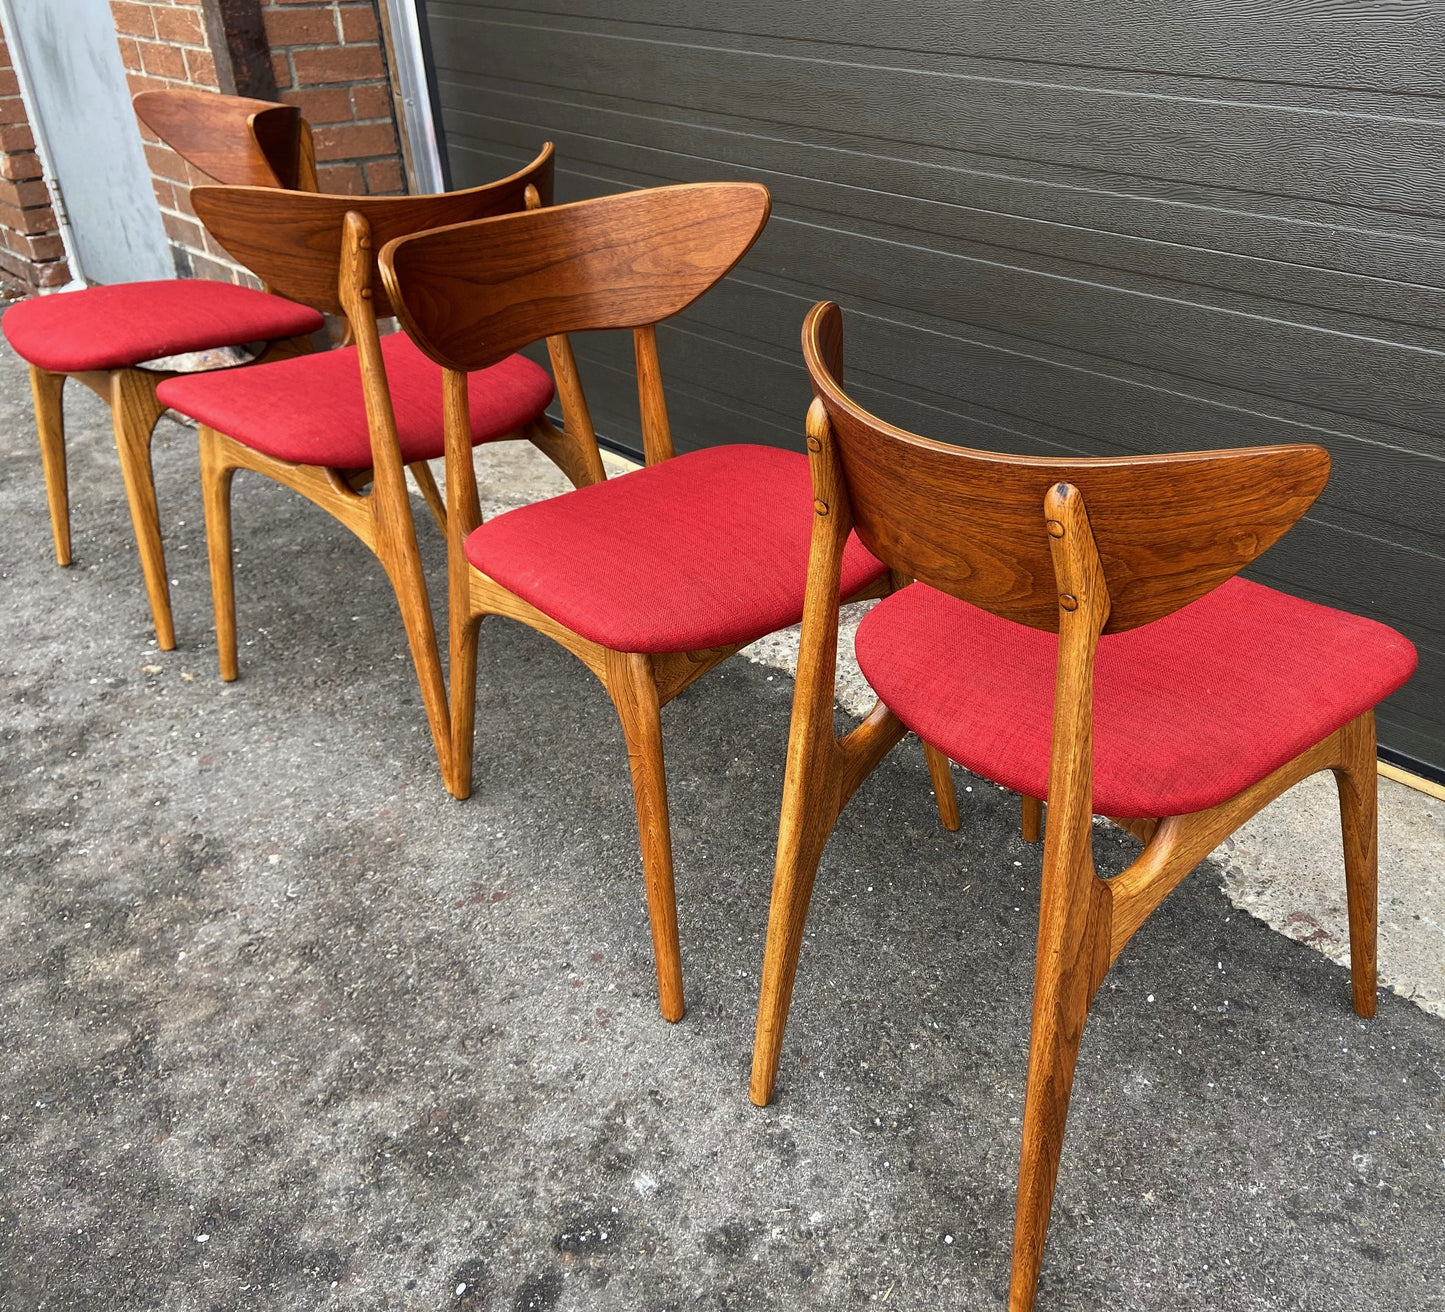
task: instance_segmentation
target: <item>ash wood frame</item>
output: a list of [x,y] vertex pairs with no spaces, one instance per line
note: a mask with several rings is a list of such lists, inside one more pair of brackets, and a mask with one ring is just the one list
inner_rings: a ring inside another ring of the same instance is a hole
[[[381,269],[399,318],[421,347],[444,367],[446,406],[452,770],[448,788],[463,799],[472,787],[477,655],[481,620],[490,614],[518,620],[562,645],[598,677],[616,708],[628,750],[662,1015],[673,1023],[685,1014],[660,708],[745,644],[654,654],[612,650],[569,629],[473,566],[465,554],[465,540],[482,523],[475,476],[465,445],[466,372],[546,333],[567,427],[592,434],[592,423],[566,334],[570,331],[620,329],[632,331],[646,465],[674,457],[657,347],[656,325],[693,302],[724,277],[753,244],[767,219],[771,201],[757,184],[694,184],[589,201],[548,210],[544,225],[516,219],[488,220],[390,244],[382,253]],[[645,247],[650,226],[695,243],[689,258],[669,269]],[[883,595],[892,585],[886,578],[845,601]],[[495,280],[487,270],[507,270]]]
[[[455,221],[458,214],[541,208],[551,195],[554,147],[548,142],[534,161],[505,179],[463,192],[420,197],[356,198],[278,196],[250,188],[207,189],[194,197],[198,212],[220,242],[285,292],[325,310],[339,308],[345,316],[349,339],[357,349],[373,462],[371,469],[347,470],[290,462],[264,454],[208,425],[200,424],[200,464],[221,679],[233,682],[238,676],[230,490],[237,469],[260,473],[304,496],[350,529],[378,559],[394,588],[443,780],[451,790],[455,775],[447,691],[404,472],[410,471],[442,532],[448,535],[448,514],[427,462],[403,462],[376,321],[393,313],[384,288],[378,286],[374,227],[390,238]],[[577,488],[605,479],[592,428],[566,424],[560,432],[544,416],[496,440],[529,440],[551,459]],[[463,378],[461,420],[468,470],[472,459],[471,425]],[[331,224],[339,217],[340,229],[334,248]]]
[[[808,905],[824,845],[851,794],[905,732],[881,699],[861,725],[839,740],[833,727],[837,615],[826,599],[835,594],[844,542],[855,525],[875,553],[955,595],[1060,634],[1031,1038],[1009,1301],[1010,1312],[1029,1312],[1034,1304],[1077,1056],[1089,1005],[1113,961],[1149,914],[1196,864],[1248,818],[1307,775],[1330,768],[1339,789],[1348,903],[1353,1008],[1366,1018],[1376,1007],[1377,792],[1374,711],[1362,714],[1233,798],[1211,809],[1188,815],[1118,818],[1145,846],[1128,870],[1105,882],[1095,871],[1092,849],[1093,664],[1100,634],[1148,622],[1207,592],[1278,538],[1318,494],[1328,473],[1328,457],[1317,447],[1288,447],[1103,461],[1039,461],[945,448],[888,426],[855,406],[841,390],[841,325],[837,307],[823,302],[809,314],[803,342],[816,393],[807,422],[816,516],[750,1089],[755,1105],[771,1101]],[[929,509],[931,499],[946,502],[957,489],[918,474],[888,486],[880,472],[889,450],[980,482],[979,497],[1011,501],[1022,515],[1037,489],[1036,547],[1046,544],[1051,570],[1026,574],[1013,541],[995,541],[1007,577],[988,579],[987,532],[957,532],[952,544],[963,563],[951,575],[942,552],[947,533],[913,532],[908,517],[933,518],[936,531],[952,516]],[[1138,542],[1117,531],[1121,488],[1164,471],[1173,459],[1178,483],[1173,497],[1145,497]],[[1212,468],[1239,461],[1247,472],[1235,504],[1219,505],[1200,495]],[[1148,517],[1187,520],[1162,561],[1149,559]],[[1079,483],[1092,482],[1115,515],[1099,517],[1108,548],[1096,543]],[[1036,799],[1024,799],[1024,836],[1037,839],[1041,807]],[[1248,521],[1255,532],[1224,533],[1229,560],[1217,548],[1222,531]],[[905,523],[896,533],[886,523],[889,516]]]
[[[151,454],[154,426],[166,408],[156,400],[156,389],[175,373],[131,367],[71,373],[55,372],[30,364],[29,376],[57,562],[62,568],[72,563],[67,461],[64,430],[63,387],[69,376],[87,387],[109,406],[119,462],[159,648],[172,651],[176,643]],[[202,91],[164,90],[141,93],[133,99],[137,115],[183,158],[218,181],[315,190],[315,168],[310,129],[295,107]],[[310,352],[309,338],[273,340],[254,364]]]

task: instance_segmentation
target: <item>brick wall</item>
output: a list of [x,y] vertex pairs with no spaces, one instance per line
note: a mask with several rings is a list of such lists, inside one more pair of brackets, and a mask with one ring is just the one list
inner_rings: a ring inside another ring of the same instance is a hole
[[279,99],[297,105],[313,128],[321,190],[346,194],[394,194],[404,191],[400,148],[375,0],[262,0],[262,17]]
[[26,291],[63,285],[70,277],[49,194],[34,147],[34,141],[5,40],[0,35],[0,281],[13,290]]
[[[131,93],[169,86],[192,86],[296,103],[313,126],[321,190],[350,194],[388,194],[404,191],[399,144],[375,0],[110,0]],[[181,274],[252,281],[205,232],[189,204],[189,188],[207,180],[141,127],[163,219]],[[270,61],[254,68],[257,45]]]

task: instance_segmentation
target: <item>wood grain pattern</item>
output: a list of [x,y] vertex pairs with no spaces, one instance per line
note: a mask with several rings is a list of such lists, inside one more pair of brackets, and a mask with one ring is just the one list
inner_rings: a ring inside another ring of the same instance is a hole
[[300,143],[303,121],[296,106],[190,89],[174,88],[141,92],[132,99],[137,116],[174,151],[221,184],[295,189],[301,184]]
[[768,190],[755,184],[702,183],[609,196],[529,214],[451,227],[391,241],[382,252],[381,269],[399,320],[422,349],[445,368],[479,369],[531,342],[575,331],[644,328],[679,313],[725,276],[755,242],[769,216]]
[[[1367,1017],[1375,1007],[1376,818],[1373,714],[1368,712],[1223,804],[1193,815],[1118,820],[1145,842],[1141,854],[1123,873],[1106,882],[1097,876],[1093,855],[1093,682],[1098,640],[1116,621],[1111,569],[1139,614],[1158,604],[1155,580],[1165,578],[1167,598],[1200,558],[1215,559],[1211,530],[1200,529],[1192,545],[1171,528],[1177,519],[1229,524],[1262,511],[1255,487],[1233,487],[1235,501],[1195,508],[1199,487],[1221,489],[1199,470],[1230,463],[1231,453],[1204,454],[1171,489],[1150,481],[1153,460],[1113,461],[1112,477],[1134,477],[1151,490],[1161,548],[1121,553],[1110,529],[1128,498],[1100,496],[1094,506],[1066,476],[1078,462],[1039,461],[1056,472],[1036,505],[1034,522],[998,523],[991,539],[969,522],[931,547],[930,570],[973,586],[972,600],[996,614],[1020,618],[1019,587],[978,587],[969,582],[981,573],[1013,571],[1035,537],[1048,553],[1048,575],[1028,583],[1053,599],[1059,636],[1031,1034],[1009,1297],[1010,1312],[1029,1312],[1034,1306],[1079,1048],[1092,998],[1122,947],[1174,886],[1216,845],[1274,798],[1310,773],[1333,768],[1339,784],[1350,916],[1353,1003]],[[917,439],[851,405],[836,378],[842,366],[841,320],[834,305],[815,306],[804,327],[804,353],[816,393],[807,424],[816,513],[772,900],[749,1095],[761,1106],[773,1096],[806,913],[822,848],[851,791],[902,732],[881,703],[856,732],[839,742],[833,732],[836,619],[822,603],[834,596],[848,529],[865,527],[855,508],[868,505],[873,539],[912,548],[921,525],[938,525],[937,501],[953,494],[952,469],[967,467],[996,500],[1018,495],[1014,469],[990,465],[986,453],[955,449],[929,467],[913,461]],[[1038,839],[1041,804],[1024,798],[1024,837]],[[1300,494],[1287,478],[1270,489],[1287,506]],[[1310,470],[1311,450],[1285,451]],[[869,460],[849,459],[866,438]],[[929,579],[892,559],[895,571]],[[944,553],[952,550],[961,562],[950,568]],[[1197,574],[1185,588],[1208,587]],[[852,770],[842,760],[855,742]]]
[[29,366],[29,377],[43,467],[57,563],[65,567],[72,563],[67,468],[63,421],[63,388],[66,376],[41,369],[33,364]]
[[[331,314],[344,314],[337,281],[341,253],[343,220],[351,211],[365,218],[371,230],[374,251],[395,237],[428,229],[522,210],[527,187],[535,188],[546,205],[552,196],[553,148],[548,142],[532,162],[506,178],[466,190],[427,196],[355,197],[296,193],[256,187],[198,187],[191,191],[192,206],[213,237],[233,256],[279,294]],[[374,317],[388,317],[394,313],[380,281],[372,285]]]

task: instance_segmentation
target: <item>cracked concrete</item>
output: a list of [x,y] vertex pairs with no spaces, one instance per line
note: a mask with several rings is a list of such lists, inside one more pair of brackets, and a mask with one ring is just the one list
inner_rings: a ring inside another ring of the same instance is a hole
[[[311,505],[256,477],[235,482],[242,679],[216,680],[193,433],[164,421],[155,446],[181,647],[155,651],[104,409],[70,389],[76,566],[54,567],[23,368],[0,354],[0,862],[0,1308],[13,1309],[450,1308],[480,1310],[1004,1306],[1027,1043],[1040,851],[1018,840],[1013,797],[961,776],[962,832],[937,826],[920,752],[905,743],[858,793],[824,856],[774,1108],[751,1108],[746,1083],[791,694],[782,670],[734,660],[664,711],[689,1014],[675,1027],[658,1017],[626,762],[612,707],[580,663],[519,625],[483,627],[475,796],[457,804],[442,791],[389,586],[369,554]],[[1445,1025],[1389,992],[1368,1024],[1351,1015],[1346,970],[1235,908],[1208,864],[1184,882],[1130,944],[1102,990],[1086,1031],[1041,1289],[1041,1310],[1445,1308]],[[1127,835],[1100,830],[1100,863],[1117,871],[1137,848]],[[441,580],[441,541],[423,522],[427,568]],[[516,495],[512,473],[494,468],[490,500]]]

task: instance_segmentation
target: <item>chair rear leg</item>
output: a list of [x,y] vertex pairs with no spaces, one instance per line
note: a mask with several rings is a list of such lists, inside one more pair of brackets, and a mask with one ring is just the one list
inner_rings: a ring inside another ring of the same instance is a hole
[[64,375],[43,370],[33,364],[28,367],[57,562],[61,566],[70,566],[72,559],[69,514],[67,467],[64,439],[63,404]]
[[1343,762],[1334,768],[1341,811],[1350,940],[1353,1008],[1360,1017],[1373,1017],[1376,1007],[1378,766],[1374,714],[1371,710],[1340,730]]
[[683,1019],[684,1005],[667,792],[658,694],[651,660],[647,655],[607,652],[606,685],[619,713],[629,756],[654,949],[661,1013],[670,1023]]
[[1028,1074],[1019,1177],[1008,1312],[1031,1312],[1034,1305],[1079,1049],[1096,980],[1102,977],[1108,962],[1108,904],[1096,878],[1090,874],[1086,894],[1045,873],[1036,965]]
[[111,372],[111,409],[113,428],[143,573],[160,649],[174,650],[175,637],[151,458],[151,443],[155,424],[165,409],[155,397],[155,380],[134,369],[118,369]]
[[226,461],[220,435],[206,426],[199,427],[200,472],[206,528],[208,555],[216,630],[218,659],[221,679],[233,682],[238,676],[237,644],[233,568],[231,512],[231,486],[235,469]]
[[449,663],[451,750],[451,773],[447,783],[448,791],[460,801],[469,798],[472,789],[475,727],[476,682],[479,636],[483,616],[479,614],[467,616],[459,611],[450,616],[450,658]]
[[949,759],[943,752],[924,742],[924,750],[941,822],[946,830],[957,831],[961,823],[955,787]]

